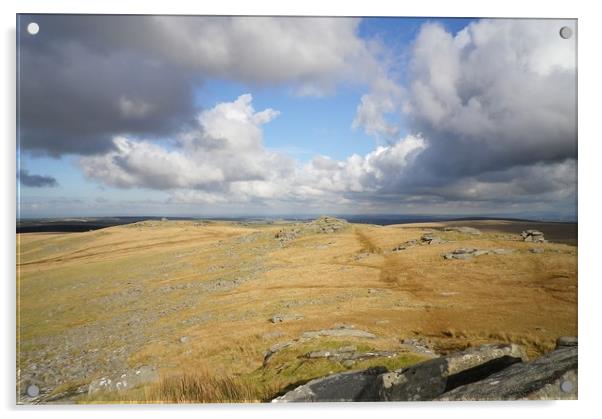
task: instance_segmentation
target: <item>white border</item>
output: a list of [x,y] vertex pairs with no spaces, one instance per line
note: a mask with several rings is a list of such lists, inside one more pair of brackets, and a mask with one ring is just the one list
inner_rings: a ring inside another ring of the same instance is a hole
[[[2,341],[0,363],[1,405],[5,417],[42,415],[46,418],[81,417],[127,417],[139,413],[156,418],[175,413],[193,417],[212,415],[256,417],[304,417],[317,413],[332,415],[339,411],[347,417],[364,417],[374,411],[380,415],[442,415],[446,418],[503,417],[526,414],[547,417],[580,417],[596,410],[601,372],[598,352],[601,346],[598,319],[602,318],[599,308],[602,277],[597,253],[600,245],[600,173],[598,169],[601,154],[598,122],[600,118],[600,79],[602,72],[600,54],[602,38],[600,16],[595,10],[596,2],[556,1],[528,2],[524,0],[509,0],[493,2],[470,0],[424,0],[411,2],[376,0],[365,1],[355,0],[340,1],[310,0],[291,2],[272,0],[232,1],[222,0],[214,2],[166,0],[162,1],[138,1],[110,0],[91,2],[72,0],[22,0],[0,2],[2,26],[2,97],[3,164],[2,247],[0,254],[3,268]],[[15,16],[17,12],[27,13],[229,14],[252,15],[440,16],[459,17],[561,17],[579,19],[579,272],[580,377],[578,402],[539,402],[424,404],[376,404],[280,406],[157,406],[15,407],[15,301],[15,99]]]

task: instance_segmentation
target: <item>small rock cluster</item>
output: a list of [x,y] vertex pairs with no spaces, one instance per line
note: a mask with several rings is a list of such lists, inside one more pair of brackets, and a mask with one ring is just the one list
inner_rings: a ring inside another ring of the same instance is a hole
[[304,332],[299,338],[284,342],[277,343],[273,345],[265,352],[263,364],[267,365],[273,355],[282,350],[297,344],[307,342],[315,338],[324,337],[348,337],[372,339],[377,337],[373,334],[364,330],[355,329],[353,325],[340,324],[336,324],[332,329],[324,329]]
[[397,252],[400,251],[405,250],[408,248],[415,246],[419,244],[418,240],[413,239],[400,244],[392,249],[393,252]]
[[300,320],[304,318],[302,315],[298,314],[277,314],[270,317],[269,321],[272,323],[281,323],[287,321],[289,321]]
[[349,228],[349,224],[347,221],[327,216],[323,216],[311,221],[303,223],[298,223],[284,228],[280,230],[275,234],[275,238],[279,240],[281,243],[285,243],[306,234],[332,234],[343,230]]
[[429,233],[426,234],[422,235],[420,239],[422,245],[423,244],[431,245],[434,244],[440,244],[446,242],[439,237]]
[[521,236],[525,242],[545,243],[546,241],[543,232],[542,232],[538,230],[529,229],[531,230],[526,230],[521,233]]
[[472,400],[565,399],[577,399],[577,387],[578,349],[576,338],[559,338],[555,350],[533,361],[528,361],[524,347],[513,344],[489,344],[425,361],[403,369],[388,371],[382,367],[336,374],[313,380],[271,401],[277,402],[391,401]]
[[116,376],[106,377],[102,377],[91,382],[88,387],[88,394],[92,395],[98,392],[105,391],[125,391],[131,388],[150,382],[156,381],[159,377],[154,367],[150,366],[142,366],[136,369],[130,370]]
[[347,367],[351,367],[355,362],[372,358],[390,358],[396,356],[398,352],[386,351],[379,351],[359,352],[356,346],[351,345],[332,350],[320,350],[307,353],[304,357],[310,359],[325,358],[331,361],[340,362]]
[[465,248],[461,248],[452,251],[452,252],[444,254],[443,258],[448,260],[453,259],[461,259],[463,260],[470,259],[477,256],[493,254],[499,255],[503,255],[512,253],[515,251],[512,249],[487,249]]

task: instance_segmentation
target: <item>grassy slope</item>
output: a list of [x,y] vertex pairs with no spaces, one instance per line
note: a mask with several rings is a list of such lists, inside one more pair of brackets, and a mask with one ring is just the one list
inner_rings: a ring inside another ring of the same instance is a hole
[[[257,400],[269,396],[294,383],[346,368],[340,364],[322,360],[300,360],[299,356],[310,350],[349,344],[368,345],[367,349],[399,350],[399,338],[423,337],[442,351],[490,341],[510,341],[527,344],[531,356],[550,349],[557,335],[577,335],[577,268],[576,247],[552,243],[537,245],[546,249],[542,255],[528,252],[535,245],[519,241],[517,236],[491,230],[479,237],[445,231],[437,234],[451,242],[392,253],[390,249],[407,240],[419,238],[430,225],[380,226],[354,225],[339,233],[305,235],[282,246],[273,236],[282,226],[227,223],[163,222],[153,221],[83,233],[57,234],[23,234],[19,236],[18,263],[19,314],[18,319],[19,366],[22,373],[31,375],[56,391],[141,365],[155,365],[163,375],[210,370],[214,376],[232,376],[243,381]],[[263,354],[270,345],[299,337],[305,331],[332,327],[337,323],[349,323],[378,335],[372,340],[323,338],[282,351],[264,369]],[[460,247],[516,249],[514,254],[481,256],[470,260],[443,261],[441,254]],[[302,314],[304,319],[272,325],[267,318],[282,313]],[[388,361],[395,368],[420,360],[418,356],[409,354]],[[355,364],[354,368],[383,364],[383,359]],[[263,336],[277,330],[282,336]],[[132,393],[131,399],[148,397]],[[186,343],[179,342],[182,336],[189,337]]]

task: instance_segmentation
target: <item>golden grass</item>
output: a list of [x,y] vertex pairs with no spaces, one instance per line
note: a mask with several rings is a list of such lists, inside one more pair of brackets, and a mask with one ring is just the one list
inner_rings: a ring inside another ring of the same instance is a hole
[[[124,336],[140,337],[140,343],[124,358],[130,368],[146,365],[156,366],[164,378],[164,392],[156,388],[152,392],[175,400],[191,391],[191,399],[239,397],[260,401],[294,383],[345,369],[339,364],[323,360],[309,362],[298,357],[303,353],[292,348],[275,357],[273,366],[263,368],[263,354],[273,344],[297,339],[304,331],[332,328],[335,323],[347,323],[378,336],[368,342],[350,341],[359,347],[367,343],[374,350],[399,350],[399,339],[423,338],[444,351],[499,340],[526,344],[531,357],[550,349],[559,335],[577,335],[577,247],[559,243],[528,244],[502,230],[473,236],[450,232],[437,232],[447,243],[391,252],[399,243],[419,238],[427,229],[443,225],[357,226],[338,233],[305,235],[281,247],[273,237],[282,225],[243,226],[232,223],[214,222],[202,225],[192,222],[168,221],[145,225],[119,226],[93,232],[61,234],[19,234],[17,267],[19,368],[26,371],[43,350],[49,358],[61,355],[90,357],[89,362],[102,367],[104,360],[123,346]],[[469,260],[444,260],[441,255],[459,247],[514,249],[513,254],[480,256]],[[101,341],[82,342],[66,350],[69,333],[85,326],[85,333],[99,334]],[[230,288],[204,291],[198,286],[220,280],[229,281],[238,277],[251,278]],[[302,314],[303,320],[272,324],[267,319],[280,312]],[[211,377],[213,389],[202,389],[184,371]],[[144,394],[126,393],[115,401],[148,400]],[[399,367],[419,359],[396,357],[390,367]],[[257,239],[247,242],[241,238],[258,232]],[[541,255],[529,251],[534,246],[546,249]],[[92,379],[106,374],[100,370],[85,378]],[[100,394],[85,401],[106,400]],[[378,365],[379,359],[356,367]],[[189,338],[185,345],[179,341],[181,335]],[[316,349],[329,342],[315,341]],[[264,337],[276,331],[280,336]]]
[[149,387],[145,394],[145,402],[154,403],[213,403],[236,402],[255,402],[260,401],[261,395],[257,394],[257,387],[252,387],[239,379],[228,376],[216,376],[206,370],[197,370],[176,375],[170,375],[163,378],[156,384]]

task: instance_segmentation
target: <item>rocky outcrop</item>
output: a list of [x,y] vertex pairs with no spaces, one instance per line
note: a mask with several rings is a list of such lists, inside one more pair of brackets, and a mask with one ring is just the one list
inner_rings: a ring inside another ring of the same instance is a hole
[[313,380],[271,401],[274,403],[291,402],[340,402],[363,401],[372,401],[377,400],[376,388],[374,384],[378,376],[388,370],[382,367],[367,369],[367,370],[335,374],[327,377]]
[[277,314],[270,317],[269,321],[272,323],[281,323],[287,321],[301,320],[305,317],[299,314]]
[[445,243],[446,242],[439,237],[430,233],[429,233],[422,235],[420,239],[421,243],[422,244],[426,244],[430,245],[437,244]]
[[323,337],[341,337],[367,339],[372,339],[376,338],[376,335],[366,331],[355,329],[353,325],[343,324],[336,323],[332,329],[323,329],[303,332],[300,337],[292,340],[278,343],[271,346],[264,354],[263,366],[267,365],[272,357],[274,355],[282,350],[297,344],[307,342],[313,339]]
[[522,347],[512,344],[507,345],[485,345],[477,348],[427,361],[405,369],[384,374],[378,377],[378,388],[379,400],[390,401],[406,401],[431,400],[448,390],[466,382],[473,381],[483,378],[512,364],[526,359],[526,355]]
[[350,328],[342,328],[326,329],[321,330],[304,332],[301,337],[307,339],[326,336],[329,337],[350,337],[365,338],[372,339],[376,337],[374,334],[361,330]]
[[396,246],[392,249],[392,252],[396,252],[408,249],[409,248],[418,245],[418,240],[413,239],[408,241],[407,241]]
[[297,238],[309,234],[330,234],[345,230],[350,226],[347,221],[327,216],[322,216],[312,221],[301,223],[297,223],[283,228],[276,233],[274,237],[283,244],[284,244]]
[[458,387],[437,398],[439,400],[505,400],[528,399],[577,399],[577,370],[578,364],[577,355],[578,347],[562,347],[532,362],[513,365],[488,377],[483,380]]
[[331,361],[340,362],[351,361],[346,363],[346,365],[352,365],[354,362],[374,358],[390,358],[395,356],[399,353],[390,351],[372,351],[364,352],[358,351],[355,346],[350,345],[338,348],[339,349],[318,350],[307,353],[304,357],[310,359],[326,358]]
[[444,254],[443,258],[448,260],[453,259],[459,259],[463,260],[470,259],[477,256],[488,255],[503,255],[512,253],[515,251],[512,249],[487,249],[465,248],[461,248],[452,251],[452,252]]
[[277,398],[273,402],[342,401],[402,401],[435,400],[505,400],[528,399],[577,399],[577,338],[563,337],[557,340],[557,349],[533,361],[528,361],[523,347],[515,344],[489,344],[422,362],[407,368],[390,372],[382,369],[373,369],[336,374],[311,381]]
[[529,229],[522,232],[521,231],[521,236],[525,242],[545,243],[546,241],[543,232],[542,232],[538,230]]

